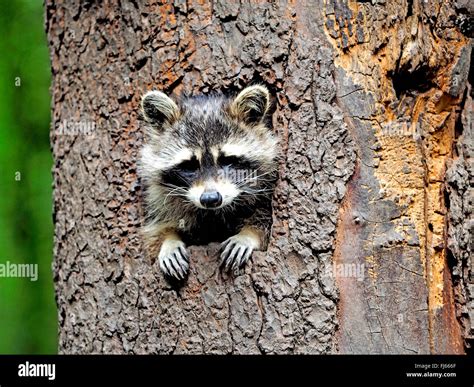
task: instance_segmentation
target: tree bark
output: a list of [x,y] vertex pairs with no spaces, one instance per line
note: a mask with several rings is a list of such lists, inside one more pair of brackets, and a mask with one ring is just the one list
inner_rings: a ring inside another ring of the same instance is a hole
[[[46,0],[46,22],[52,62],[53,125],[51,138],[54,160],[55,280],[59,319],[59,352],[64,353],[266,353],[463,353],[473,337],[472,274],[472,96],[466,91],[471,55],[469,4],[428,1],[275,1],[119,1],[91,2]],[[137,117],[140,96],[154,87],[167,93],[206,93],[214,90],[233,92],[255,81],[267,85],[274,97],[272,125],[280,139],[281,161],[273,205],[273,228],[267,252],[256,252],[242,274],[230,277],[218,271],[217,244],[190,247],[191,273],[184,287],[172,287],[162,276],[157,263],[144,251],[140,237],[142,192],[136,173],[137,154],[143,142],[142,126]],[[78,124],[79,132],[57,131]],[[84,123],[92,124],[92,134],[83,132]]]

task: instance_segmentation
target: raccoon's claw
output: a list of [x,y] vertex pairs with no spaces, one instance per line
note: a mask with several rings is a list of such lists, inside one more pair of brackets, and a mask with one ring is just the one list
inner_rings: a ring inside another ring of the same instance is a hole
[[161,248],[159,255],[159,264],[162,271],[167,275],[175,278],[181,280],[185,278],[189,269],[189,258],[184,243],[179,240],[165,240]]
[[221,266],[225,271],[234,270],[234,271],[243,266],[247,262],[251,255],[254,249],[254,242],[252,238],[248,236],[238,234],[229,238],[221,244],[221,248],[222,252],[220,256],[221,260]]

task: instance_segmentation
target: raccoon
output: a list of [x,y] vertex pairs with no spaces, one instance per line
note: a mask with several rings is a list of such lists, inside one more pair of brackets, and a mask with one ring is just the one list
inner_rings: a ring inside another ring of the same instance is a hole
[[251,85],[233,97],[217,94],[188,97],[175,101],[160,91],[150,91],[143,96],[141,104],[143,118],[147,124],[147,141],[142,150],[139,165],[139,173],[145,189],[145,218],[144,235],[145,247],[154,257],[158,257],[160,268],[166,276],[182,280],[188,275],[189,259],[186,244],[205,244],[213,241],[221,242],[220,259],[222,269],[236,271],[245,265],[253,251],[265,248],[269,233],[268,221],[271,217],[271,199],[276,177],[277,138],[265,123],[270,103],[269,91],[262,85]]

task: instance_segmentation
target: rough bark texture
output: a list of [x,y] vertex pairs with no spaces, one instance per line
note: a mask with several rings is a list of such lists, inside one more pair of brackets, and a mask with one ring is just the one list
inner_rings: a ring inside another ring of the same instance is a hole
[[[468,301],[474,293],[469,286],[472,218],[472,191],[467,191],[472,177],[472,127],[465,90],[470,62],[470,42],[456,26],[459,10],[447,3],[407,1],[339,2],[307,1],[115,1],[95,2],[47,0],[46,24],[51,50],[53,81],[53,127],[51,138],[54,157],[55,278],[60,328],[60,353],[462,353],[464,341],[472,332]],[[266,83],[274,96],[273,128],[281,140],[280,174],[273,202],[273,230],[267,252],[257,252],[243,274],[233,277],[219,273],[216,246],[191,247],[191,273],[185,286],[176,289],[168,284],[142,248],[139,230],[141,223],[141,189],[136,174],[136,158],[144,136],[136,115],[141,94],[154,87],[168,93],[204,93],[214,90],[235,91],[252,82]],[[95,122],[93,135],[63,135],[55,130],[59,122]],[[335,267],[345,268],[363,264],[365,278],[332,275]],[[445,194],[445,165],[452,164],[449,176],[449,204]],[[457,118],[464,105],[464,121]],[[417,127],[417,137],[409,130]]]
[[457,309],[457,316],[460,321],[467,344],[471,348],[474,341],[474,261],[473,257],[474,245],[473,233],[474,229],[474,217],[473,213],[474,193],[474,125],[473,116],[474,109],[473,90],[470,85],[465,96],[465,100],[459,124],[460,131],[457,141],[453,159],[449,164],[449,168],[447,172],[447,187],[449,195],[448,238],[449,257],[451,261],[453,279]]

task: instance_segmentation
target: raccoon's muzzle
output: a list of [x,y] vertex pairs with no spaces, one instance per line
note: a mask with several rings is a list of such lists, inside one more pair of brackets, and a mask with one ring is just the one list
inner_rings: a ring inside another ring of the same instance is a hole
[[215,208],[219,207],[222,203],[222,196],[218,191],[212,190],[214,191],[204,191],[201,196],[200,198],[200,202],[203,207],[211,209],[211,208]]

